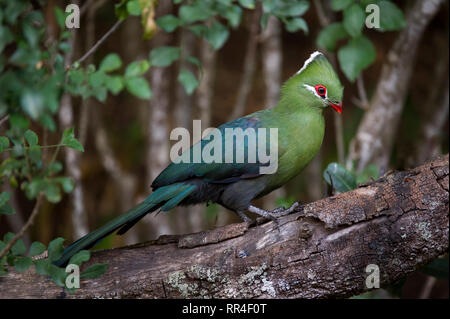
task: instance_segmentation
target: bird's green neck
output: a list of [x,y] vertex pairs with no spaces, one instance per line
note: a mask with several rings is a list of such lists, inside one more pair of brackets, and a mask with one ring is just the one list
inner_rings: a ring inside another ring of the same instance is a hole
[[309,96],[305,96],[300,98],[297,96],[286,95],[282,95],[279,102],[273,110],[275,112],[283,114],[284,113],[290,114],[301,113],[313,113],[322,114],[323,109],[316,101],[312,100]]

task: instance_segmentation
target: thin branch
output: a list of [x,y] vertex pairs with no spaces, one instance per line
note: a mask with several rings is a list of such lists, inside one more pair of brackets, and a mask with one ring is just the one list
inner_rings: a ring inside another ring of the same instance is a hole
[[35,218],[39,212],[39,210],[41,206],[43,198],[43,194],[41,193],[40,193],[37,198],[36,203],[30,216],[25,224],[21,229],[13,238],[4,248],[0,253],[0,260],[7,252],[24,234],[28,229],[34,222]]
[[85,59],[95,52],[99,47],[121,24],[124,20],[118,20],[102,37],[99,41],[84,54],[81,58],[77,60],[74,64],[78,63],[82,63]]
[[365,87],[362,72],[357,78],[357,89],[358,87],[359,98],[361,102],[362,107],[367,110],[369,107],[369,102],[366,91]]
[[8,120],[10,115],[9,114],[7,115],[1,119],[0,120],[0,126],[1,126]]
[[322,4],[320,0],[314,0],[313,2],[316,9],[317,17],[318,15],[319,22],[322,27],[327,25],[330,23],[329,19],[324,11]]

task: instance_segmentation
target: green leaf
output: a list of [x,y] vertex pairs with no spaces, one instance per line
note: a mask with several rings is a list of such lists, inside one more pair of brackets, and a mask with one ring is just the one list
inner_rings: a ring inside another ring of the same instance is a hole
[[188,5],[184,5],[180,7],[179,12],[178,14],[184,24],[187,24],[192,23],[198,21],[205,21],[214,13],[204,6],[198,5],[194,6]]
[[174,16],[170,14],[169,14],[167,15],[166,15],[157,19],[156,21],[157,25],[165,31],[170,33],[177,29],[178,26],[180,26],[180,20]]
[[389,1],[379,1],[380,15],[380,31],[394,31],[399,30],[405,27],[406,21],[403,13],[393,2]]
[[52,132],[55,132],[56,130],[56,125],[53,119],[49,114],[45,113],[41,115],[40,122],[43,126],[45,128]]
[[223,15],[228,21],[230,25],[234,28],[238,27],[240,23],[242,15],[242,10],[239,6],[233,5],[229,7],[228,7],[224,13],[223,14]]
[[121,20],[122,20],[128,17],[129,13],[127,7],[127,2],[130,0],[123,0],[119,3],[116,3],[115,6],[115,13],[118,19]]
[[141,8],[139,2],[139,0],[129,0],[126,5],[127,10],[130,15],[139,16],[141,13]]
[[74,186],[74,183],[72,179],[68,177],[58,177],[54,179],[55,182],[60,183],[62,188],[64,192],[69,193],[73,190]]
[[19,257],[15,260],[14,265],[14,266],[17,272],[21,273],[26,271],[32,264],[32,259],[29,257]]
[[80,142],[74,137],[74,128],[67,128],[63,133],[61,144],[62,144],[67,147],[80,151],[84,152],[84,149]]
[[25,131],[24,136],[29,145],[30,146],[34,146],[38,144],[38,137],[36,133],[28,129],[29,130]]
[[339,11],[343,10],[348,7],[348,6],[354,2],[354,0],[331,0],[331,9],[334,11]]
[[70,258],[70,260],[68,264],[75,264],[79,266],[84,262],[88,261],[90,258],[90,252],[87,250],[81,250]]
[[65,286],[65,280],[68,274],[66,273],[64,268],[61,268],[56,266],[52,264],[49,264],[47,267],[48,274],[49,274],[51,278],[58,286],[63,287]]
[[255,1],[253,0],[239,0],[239,4],[243,7],[249,9],[254,9],[255,7]]
[[10,144],[10,143],[8,138],[4,136],[0,136],[0,152],[3,152],[4,149],[9,148]]
[[[6,46],[14,40],[14,36],[13,34],[7,26],[4,26],[0,24],[0,54]],[[1,67],[0,70],[1,72]]]
[[96,71],[96,72],[89,74],[88,78],[89,84],[92,88],[97,88],[103,85],[103,84],[105,80],[105,73],[102,71]]
[[36,198],[39,193],[45,189],[47,185],[46,181],[40,178],[34,178],[30,183],[26,185],[25,189],[25,193],[28,199],[32,199]]
[[211,26],[207,29],[205,35],[205,39],[210,43],[213,48],[213,49],[217,50],[221,48],[225,43],[229,36],[229,31],[225,26],[220,23],[216,21],[214,21]]
[[198,80],[196,78],[190,71],[186,69],[182,69],[178,77],[178,81],[184,86],[185,90],[188,95],[191,95],[198,86],[199,84]]
[[49,271],[50,261],[47,259],[40,259],[38,260],[34,260],[33,263],[35,267],[37,273],[42,276],[46,276],[49,275]]
[[286,30],[289,32],[295,32],[299,30],[301,30],[305,32],[306,35],[308,32],[308,28],[307,24],[305,20],[301,18],[296,18],[289,20],[286,24]]
[[30,257],[33,257],[41,254],[46,250],[46,246],[43,244],[37,241],[36,241],[32,243],[30,247],[29,252]]
[[10,232],[9,232],[5,234],[3,238],[3,240],[4,244],[8,244],[14,237],[15,236],[14,233]]
[[181,51],[180,48],[176,47],[166,46],[161,46],[151,50],[149,59],[150,63],[152,66],[161,67],[165,67],[170,65],[175,61],[179,59]]
[[73,84],[77,86],[81,85],[83,82],[85,78],[85,74],[84,74],[83,70],[79,69],[70,69],[68,72],[69,77],[69,81]]
[[38,163],[42,158],[41,149],[39,146],[35,145],[33,146],[32,146],[28,149],[27,153],[30,159],[33,163]]
[[352,174],[341,165],[337,163],[330,163],[324,171],[323,176],[327,183],[332,186],[337,192],[341,193],[355,189],[357,186],[356,181]]
[[282,5],[275,10],[275,15],[285,17],[291,17],[300,16],[304,14],[309,8],[309,2],[304,0],[299,0],[301,1],[296,1]]
[[65,22],[67,15],[68,17],[68,12],[67,14],[60,8],[56,6],[53,7],[53,8],[57,24],[58,24],[61,29],[64,29],[65,27]]
[[196,25],[192,25],[187,28],[192,32],[198,37],[203,37],[206,33],[208,29],[204,24],[198,24]]
[[16,241],[16,242],[11,248],[12,253],[17,256],[18,255],[24,255],[26,252],[26,247],[22,239],[21,238]]
[[353,82],[358,76],[360,72],[372,64],[375,60],[375,49],[371,41],[366,38],[362,36],[357,38],[351,39],[349,43],[338,51],[338,59],[342,70],[349,80]]
[[150,99],[152,95],[152,93],[148,83],[147,80],[142,77],[132,77],[128,78],[125,78],[125,86],[129,92],[138,97],[142,99]]
[[122,66],[122,62],[118,54],[114,53],[110,53],[104,58],[100,64],[99,70],[105,72],[109,72],[114,71],[118,69]]
[[186,56],[186,60],[191,63],[195,65],[198,69],[201,73],[202,72],[202,68],[201,63],[198,59],[192,56],[188,56],[187,58]]
[[45,195],[48,201],[52,203],[58,203],[61,199],[61,194],[60,189],[56,184],[52,183],[48,184],[45,190]]
[[107,263],[101,263],[99,264],[95,264],[89,267],[80,274],[80,278],[89,278],[91,279],[96,278],[100,276],[106,272],[107,267]]
[[47,171],[49,175],[52,175],[61,172],[63,168],[63,166],[61,162],[56,161],[51,163],[47,166]]
[[64,238],[58,237],[50,242],[48,246],[48,259],[52,262],[58,260],[61,256],[64,250],[63,243],[65,241]]
[[113,94],[115,95],[122,91],[123,87],[124,87],[123,83],[122,78],[121,76],[107,76],[105,80],[105,84],[107,89]]
[[365,19],[365,13],[359,4],[356,3],[344,10],[343,19],[343,24],[346,30],[352,37],[356,37],[361,35],[362,29],[364,25]]
[[92,94],[94,95],[97,100],[103,103],[106,101],[107,97],[107,88],[103,86],[98,86],[100,87],[93,88]]
[[125,77],[133,77],[142,75],[149,69],[150,65],[150,63],[146,60],[140,60],[142,61],[137,61],[130,63],[127,67],[125,71]]
[[0,195],[0,207],[4,205],[9,201],[11,197],[11,193],[9,192],[1,192]]
[[44,101],[43,97],[40,92],[33,91],[26,89],[22,95],[21,100],[21,104],[22,108],[25,112],[27,114],[34,120],[38,119],[42,113],[44,108]]
[[348,34],[342,24],[343,23],[332,23],[323,29],[319,34],[317,41],[317,45],[322,48],[326,49],[328,51],[332,52],[336,49],[336,45],[338,41],[347,38]]
[[7,203],[0,207],[0,215],[14,215],[15,213],[15,211],[9,203]]

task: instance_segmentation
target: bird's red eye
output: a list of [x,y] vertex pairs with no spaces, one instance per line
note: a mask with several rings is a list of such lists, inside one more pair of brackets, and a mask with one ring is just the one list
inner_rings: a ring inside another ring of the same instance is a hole
[[316,84],[315,89],[318,95],[322,97],[323,98],[327,97],[326,96],[326,88],[322,85],[317,85]]

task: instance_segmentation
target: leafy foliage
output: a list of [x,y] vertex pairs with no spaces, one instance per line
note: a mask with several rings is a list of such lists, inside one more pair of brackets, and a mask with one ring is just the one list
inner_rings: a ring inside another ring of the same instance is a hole
[[316,41],[318,46],[328,51],[333,52],[337,49],[339,41],[347,40],[347,44],[338,49],[338,58],[341,69],[349,80],[353,82],[359,76],[362,71],[370,66],[375,60],[375,49],[371,41],[364,35],[364,31],[369,28],[366,26],[366,21],[372,13],[368,5],[376,5],[379,9],[379,26],[373,29],[379,32],[400,30],[405,26],[406,22],[402,11],[391,1],[384,0],[380,1],[332,0],[331,7],[334,11],[341,12],[343,18],[342,22],[333,23],[326,27],[320,32]]
[[379,170],[377,166],[372,164],[366,167],[363,171],[359,172],[354,171],[350,171],[340,164],[335,162],[329,164],[323,173],[323,177],[328,184],[333,187],[336,192],[341,193],[356,189],[358,184],[377,179],[379,174]]

